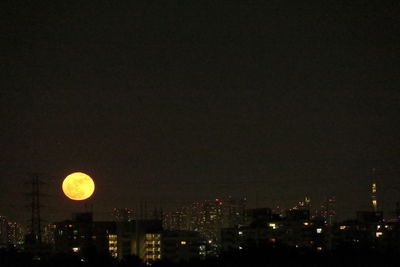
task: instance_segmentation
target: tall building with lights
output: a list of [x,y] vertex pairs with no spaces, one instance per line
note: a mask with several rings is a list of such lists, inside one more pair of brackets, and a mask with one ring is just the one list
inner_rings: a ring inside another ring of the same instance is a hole
[[8,221],[7,237],[9,245],[10,245],[14,247],[22,247],[24,243],[23,241],[24,239],[24,231],[21,225],[15,222]]
[[376,183],[372,183],[371,190],[371,200],[372,206],[374,211],[377,212],[377,204],[378,206],[377,199],[377,195],[376,197],[377,191],[377,185]]
[[128,222],[134,220],[134,212],[132,209],[126,208],[114,208],[113,211],[113,216],[115,221],[118,222]]
[[377,191],[376,173],[376,169],[375,168],[372,170],[373,174],[373,181],[371,187],[371,202],[374,212],[377,212],[378,208]]
[[207,256],[215,256],[220,249],[221,241],[221,229],[225,227],[237,227],[246,223],[246,198],[237,198],[229,197],[225,199],[216,198],[211,200],[206,200],[198,202],[195,202],[190,205],[179,208],[175,211],[164,214],[163,223],[164,229],[174,231],[191,231],[198,232],[200,237],[206,241],[206,252]]
[[117,222],[117,228],[116,239],[117,249],[116,253],[119,259],[121,259],[127,256],[134,254],[143,260],[146,264],[150,264],[157,260],[161,259],[161,244],[162,224],[162,220],[135,220],[127,222]]
[[334,222],[336,214],[336,198],[333,196],[329,197],[327,197],[324,204],[323,203],[322,215],[325,220],[325,223],[329,225],[332,225]]
[[235,198],[229,197],[227,201],[224,204],[224,227],[235,227],[244,224],[246,219],[246,198]]
[[8,247],[12,246],[13,247],[23,247],[24,233],[23,227],[19,224],[18,223],[7,220],[7,218],[3,216],[0,216],[0,248]]

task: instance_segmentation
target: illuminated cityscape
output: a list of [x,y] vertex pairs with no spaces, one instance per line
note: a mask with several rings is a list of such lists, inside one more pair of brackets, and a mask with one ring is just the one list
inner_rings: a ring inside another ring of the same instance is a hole
[[400,52],[400,1],[314,1],[282,0],[240,1],[28,1],[4,0],[0,3],[0,267],[239,267],[400,266]]
[[[84,262],[90,258],[91,253],[108,254],[111,258],[122,262],[131,255],[136,255],[138,260],[147,265],[152,265],[161,261],[173,263],[214,260],[234,252],[239,253],[254,251],[286,249],[292,248],[306,253],[325,253],[365,249],[380,252],[388,250],[398,252],[398,244],[400,240],[400,214],[398,204],[393,216],[384,218],[383,213],[373,205],[370,210],[356,212],[354,219],[341,221],[335,220],[337,212],[335,208],[336,198],[332,196],[326,198],[318,209],[314,209],[310,196],[306,196],[294,206],[283,211],[279,209],[247,207],[247,197],[230,197],[195,202],[178,208],[174,211],[159,213],[156,208],[151,218],[135,218],[133,208],[113,208],[113,221],[94,221],[92,211],[77,213],[71,219],[44,225],[41,232],[42,242],[31,245],[28,232],[24,232],[19,224],[9,221],[4,216],[0,217],[0,227],[1,247],[34,253],[38,258],[59,253],[78,255]],[[372,193],[376,193],[376,183],[374,183]]]

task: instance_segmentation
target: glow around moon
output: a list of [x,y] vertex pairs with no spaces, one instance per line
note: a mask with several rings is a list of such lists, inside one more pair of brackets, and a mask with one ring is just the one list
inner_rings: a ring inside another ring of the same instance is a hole
[[64,180],[62,184],[62,189],[65,195],[69,198],[73,200],[84,200],[90,197],[93,193],[95,189],[95,185],[91,177],[88,175],[84,173],[80,172],[76,172],[67,176]]

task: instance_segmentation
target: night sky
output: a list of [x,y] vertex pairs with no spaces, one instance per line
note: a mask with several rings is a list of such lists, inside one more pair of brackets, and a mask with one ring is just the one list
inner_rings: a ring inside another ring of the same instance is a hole
[[0,5],[0,121],[0,214],[23,223],[30,217],[28,194],[30,189],[28,172],[42,172],[44,201],[43,216],[47,221],[68,219],[73,211],[82,211],[84,203],[70,201],[61,193],[61,183],[64,177],[74,171],[82,171],[92,176],[96,183],[96,192],[88,204],[93,204],[97,219],[109,219],[112,207],[136,207],[140,201],[147,200],[148,206],[162,206],[165,210],[205,199],[229,196],[247,196],[249,206],[257,207],[292,206],[309,194],[315,207],[327,196],[334,195],[337,199],[337,211],[342,218],[352,217],[357,209],[371,209],[369,191],[374,167],[385,211],[393,209],[395,201],[400,200],[400,30],[398,1],[296,1],[267,0],[225,4],[219,1],[163,1],[157,4],[122,3],[118,1],[100,1],[95,4],[54,1],[45,4],[41,1],[3,1]]

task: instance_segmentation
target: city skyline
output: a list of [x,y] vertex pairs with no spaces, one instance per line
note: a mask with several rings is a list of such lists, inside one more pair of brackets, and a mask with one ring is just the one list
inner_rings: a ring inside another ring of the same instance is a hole
[[340,3],[336,1],[309,4],[272,1],[239,5],[173,3],[157,6],[128,3],[117,6],[88,3],[9,3],[5,1],[0,7],[2,85],[0,96],[1,129],[0,134],[0,214],[22,223],[31,213],[23,207],[30,202],[25,194],[30,192],[29,173],[41,173],[43,194],[43,217],[49,220],[60,220],[85,207],[64,198],[60,183],[71,172],[80,171],[90,174],[98,185],[94,194],[88,202],[102,218],[115,207],[126,207],[147,200],[167,210],[185,203],[227,196],[248,197],[250,206],[271,207],[278,205],[288,207],[307,196],[317,203],[322,203],[327,196],[336,196],[337,209],[343,218],[351,218],[357,210],[371,209],[371,186],[374,169],[385,212],[394,210],[400,190],[400,143],[398,122],[400,93],[398,20],[395,3]]
[[[246,204],[245,207],[249,209],[260,208],[269,208],[278,214],[283,214],[287,211],[293,209],[304,208],[307,204],[307,208],[310,212],[310,216],[315,217],[323,216],[324,211],[328,202],[332,200],[334,207],[334,217],[337,222],[345,220],[355,219],[357,211],[383,211],[386,219],[395,218],[399,202],[391,203],[384,208],[384,198],[379,184],[376,183],[376,180],[372,179],[374,182],[370,184],[370,190],[365,193],[363,207],[357,210],[349,204],[347,213],[337,209],[337,198],[333,195],[320,197],[319,201],[315,201],[309,194],[295,200],[290,201],[283,205],[279,201],[275,204],[267,203],[261,201],[255,196],[242,196],[222,195],[216,196],[206,199],[196,199],[192,201],[173,201],[173,205],[169,205],[161,202],[156,202],[151,199],[141,199],[136,202],[132,202],[127,206],[115,206],[111,209],[107,210],[95,207],[92,199],[78,200],[66,200],[71,203],[69,210],[63,209],[58,210],[51,206],[47,205],[53,197],[45,192],[41,189],[26,193],[31,198],[26,200],[26,207],[29,207],[24,212],[18,211],[19,215],[19,220],[9,214],[0,214],[0,216],[4,216],[11,219],[12,222],[17,222],[23,225],[26,229],[30,228],[30,223],[27,223],[32,215],[31,206],[37,204],[32,203],[31,196],[37,192],[40,199],[40,203],[41,211],[41,215],[34,215],[42,218],[43,222],[50,222],[70,218],[75,213],[92,211],[97,220],[115,220],[115,215],[114,213],[116,209],[125,209],[130,210],[132,219],[140,219],[153,218],[154,209],[165,213],[163,214],[171,214],[180,210],[185,209],[190,210],[191,206],[210,201],[217,201],[224,205],[232,199],[244,199]],[[34,182],[43,187],[44,182],[36,174]],[[69,197],[63,192],[62,197],[68,199]],[[344,214],[351,214],[345,217]]]

